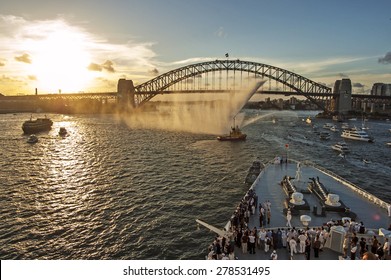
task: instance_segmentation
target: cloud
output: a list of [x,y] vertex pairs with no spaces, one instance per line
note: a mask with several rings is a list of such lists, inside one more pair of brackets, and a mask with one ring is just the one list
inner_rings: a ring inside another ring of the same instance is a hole
[[227,33],[225,31],[223,27],[219,27],[219,28],[215,33],[216,36],[220,38],[225,38],[227,37]]
[[155,68],[150,70],[149,69],[148,73],[153,76],[155,76],[159,75],[159,71]]
[[16,56],[14,57],[16,61],[17,61],[30,64],[32,63],[31,59],[29,54],[25,53],[19,56]]
[[387,52],[385,56],[381,58],[378,59],[378,63],[385,64],[390,64],[391,62],[391,52]]
[[349,78],[349,76],[348,75],[343,73],[339,73],[338,76],[342,78]]
[[[19,90],[26,91],[30,85],[28,75],[34,75],[40,84],[43,80],[43,75],[62,77],[62,81],[66,76],[71,81],[74,76],[80,77],[82,72],[89,80],[99,77],[111,79],[116,83],[119,77],[124,77],[128,79],[133,79],[135,83],[141,83],[150,79],[150,74],[144,70],[157,68],[158,62],[155,61],[156,54],[152,49],[154,42],[124,41],[110,42],[107,37],[102,36],[100,30],[95,31],[95,26],[86,22],[73,22],[60,16],[43,20],[32,20],[28,18],[11,15],[0,15],[0,75],[5,75],[25,82],[27,87]],[[54,63],[63,67],[51,67]],[[1,86],[8,89],[13,87],[6,85]],[[88,86],[79,90],[88,91]],[[115,77],[111,74],[116,73]],[[6,93],[12,94],[12,91]]]
[[362,88],[364,87],[364,85],[360,83],[353,83],[352,87],[353,85],[353,87]]
[[112,61],[108,60],[107,60],[102,64],[102,68],[111,73],[114,73],[115,71],[113,67],[112,67],[114,63]]
[[93,71],[97,71],[101,72],[102,70],[102,66],[98,64],[94,63],[90,63],[90,64],[87,68],[89,69],[87,70]]
[[106,60],[103,64],[91,63],[90,64],[87,68],[91,71],[95,71],[102,72],[104,70],[108,71],[106,72],[114,73],[115,71],[115,69],[113,67],[113,62],[109,60]]

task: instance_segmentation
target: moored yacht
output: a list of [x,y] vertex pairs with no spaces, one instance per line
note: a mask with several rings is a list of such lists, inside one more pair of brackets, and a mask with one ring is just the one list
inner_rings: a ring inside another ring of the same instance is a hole
[[355,126],[354,128],[346,129],[342,131],[341,137],[348,139],[355,140],[357,140],[367,142],[373,142],[374,140],[373,138],[368,135],[365,131],[358,129]]

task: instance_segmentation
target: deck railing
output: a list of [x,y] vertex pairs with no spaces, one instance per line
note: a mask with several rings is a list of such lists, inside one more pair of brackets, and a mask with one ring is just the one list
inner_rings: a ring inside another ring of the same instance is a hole
[[[310,166],[317,169],[321,172],[332,177],[343,184],[370,201],[375,204],[378,205],[383,208],[387,209],[388,205],[388,203],[384,201],[372,194],[361,188],[355,184],[343,178],[337,174],[318,165],[310,161],[307,160],[300,163],[306,166]],[[293,161],[296,162],[298,161]]]

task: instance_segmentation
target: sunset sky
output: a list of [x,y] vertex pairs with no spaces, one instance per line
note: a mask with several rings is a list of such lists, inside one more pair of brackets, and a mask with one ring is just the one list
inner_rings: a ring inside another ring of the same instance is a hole
[[335,80],[347,77],[351,79],[356,93],[367,92],[375,82],[391,83],[391,0],[324,1],[304,0],[243,0],[239,1],[219,0],[113,0],[109,1],[99,0],[36,1],[2,0],[0,6],[0,93],[6,95],[33,94],[36,87],[40,93],[73,92],[116,91],[117,81],[121,78],[132,79],[136,85],[165,72],[193,63],[225,58],[225,52],[232,58],[269,64],[289,70],[316,81],[332,86]]

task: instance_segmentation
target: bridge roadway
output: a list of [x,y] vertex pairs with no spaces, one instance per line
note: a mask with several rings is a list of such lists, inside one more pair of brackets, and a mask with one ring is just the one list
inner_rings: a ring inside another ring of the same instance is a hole
[[[56,99],[118,99],[118,92],[96,92],[94,93],[63,93],[59,94],[55,93],[50,94],[26,95],[0,96],[0,101],[4,100],[5,101],[29,100]],[[274,95],[295,96],[299,95],[304,96],[308,95],[322,97],[336,97],[340,94],[334,93],[318,93],[314,92],[304,93],[300,93],[292,91],[257,91],[256,94]],[[231,90],[185,90],[177,91],[168,90],[164,91],[158,92],[158,94],[193,94],[200,93],[200,94],[207,93],[224,93],[233,91]],[[381,96],[361,94],[352,94],[352,98],[365,100],[369,99],[374,100],[391,100],[391,96]],[[135,92],[135,95],[142,94],[157,94],[156,92]]]

